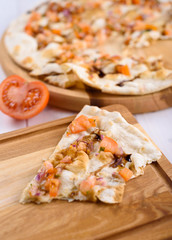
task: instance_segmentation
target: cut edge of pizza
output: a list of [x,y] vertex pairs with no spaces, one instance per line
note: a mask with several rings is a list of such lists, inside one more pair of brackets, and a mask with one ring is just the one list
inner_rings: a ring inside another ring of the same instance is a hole
[[161,156],[161,152],[152,144],[148,138],[135,127],[130,124],[123,118],[119,112],[109,112],[93,106],[86,105],[68,127],[62,138],[56,147],[54,152],[47,161],[44,161],[37,174],[26,187],[23,192],[20,201],[22,203],[33,202],[37,203],[50,202],[54,199],[73,201],[75,200],[84,201],[91,201],[95,202],[99,201],[112,204],[121,202],[123,197],[125,185],[127,181],[140,175],[144,174],[145,165],[158,160]]

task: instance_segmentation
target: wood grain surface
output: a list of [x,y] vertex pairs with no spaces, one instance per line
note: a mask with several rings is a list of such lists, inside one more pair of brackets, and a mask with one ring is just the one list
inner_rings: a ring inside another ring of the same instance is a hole
[[[97,239],[116,240],[145,239],[149,240],[156,239],[168,239],[172,238],[172,183],[170,179],[172,175],[172,166],[163,155],[159,162],[147,166],[144,175],[132,180],[127,183],[124,196],[122,203],[111,205],[101,203],[77,202],[67,203],[69,202],[56,200],[49,204],[36,205],[31,203],[25,205],[19,204],[20,194],[26,185],[36,173],[40,166],[43,159],[48,158],[67,127],[74,117],[74,116],[32,127],[0,135],[0,220],[1,224],[0,239],[7,240],[19,240],[23,239],[28,240],[45,240],[49,239],[54,240],[93,240]],[[114,105],[105,108],[110,111],[119,111],[126,120],[143,131],[141,127],[129,111],[124,107],[120,105]]]
[[[99,90],[94,89],[90,87],[84,86],[82,83],[78,88],[64,89],[54,86],[47,84],[50,94],[50,99],[49,103],[50,105],[74,111],[79,111],[85,104],[96,105],[100,107],[112,104],[121,104],[125,106],[133,113],[141,113],[157,111],[168,108],[168,107],[172,107],[172,87],[152,94],[134,96],[130,96],[107,94],[103,93]],[[172,56],[171,46],[172,42],[170,41],[160,41],[150,47],[142,49],[133,49],[127,53],[135,55],[133,56],[144,55],[148,56],[153,55],[158,55],[162,54],[164,57],[166,67],[172,68],[172,64],[171,60]],[[19,75],[24,78],[28,81],[34,81],[38,79],[29,76],[28,72],[16,64],[11,58],[8,54],[4,44],[4,35],[0,43],[0,58],[1,64],[7,76],[15,74]],[[116,51],[120,49],[120,44],[116,42],[116,47],[117,45]]]

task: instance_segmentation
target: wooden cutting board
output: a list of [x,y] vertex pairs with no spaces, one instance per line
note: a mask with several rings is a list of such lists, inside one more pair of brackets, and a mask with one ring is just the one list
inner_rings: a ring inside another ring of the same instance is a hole
[[[55,146],[61,137],[69,123],[73,120],[74,116],[31,127],[0,135],[0,222],[1,224],[0,239],[7,240],[18,240],[22,239],[29,240],[58,240],[103,240],[116,240],[145,239],[149,240],[156,239],[172,239],[172,233],[172,166],[168,161],[164,155],[159,161],[146,167],[144,175],[132,180],[127,183],[124,196],[122,203],[111,205],[101,203],[77,202],[67,203],[69,202],[56,200],[49,204],[36,205],[31,203],[25,205],[19,204],[20,194],[26,185],[36,173],[41,164],[43,158],[47,158],[52,152]],[[119,111],[129,123],[144,131],[130,112],[124,106],[118,105],[113,105],[105,108],[110,111]]]
[[[122,104],[128,108],[132,113],[142,113],[162,110],[172,106],[172,87],[158,92],[141,96],[121,95],[106,94],[98,90],[88,87],[83,84],[79,84],[78,88],[64,89],[54,86],[47,84],[50,94],[50,99],[49,104],[57,107],[74,111],[79,111],[85,104],[96,105],[102,107],[111,104]],[[132,54],[135,56],[142,55],[149,56],[154,55],[156,56],[162,54],[164,58],[165,66],[172,69],[172,54],[171,47],[172,41],[159,41],[147,48],[131,50]],[[7,76],[16,74],[24,78],[28,81],[34,81],[38,79],[30,77],[27,71],[17,65],[11,58],[8,54],[4,44],[4,35],[0,43],[0,61],[3,68]],[[108,51],[112,51],[112,46],[115,53],[119,52],[121,55],[120,47],[122,46],[121,39],[118,40],[110,44],[110,49],[106,49],[108,53]]]

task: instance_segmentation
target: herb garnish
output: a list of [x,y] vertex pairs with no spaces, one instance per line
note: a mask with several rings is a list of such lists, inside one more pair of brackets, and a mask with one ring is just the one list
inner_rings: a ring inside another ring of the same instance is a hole
[[100,147],[99,153],[100,152],[105,150],[105,147]]

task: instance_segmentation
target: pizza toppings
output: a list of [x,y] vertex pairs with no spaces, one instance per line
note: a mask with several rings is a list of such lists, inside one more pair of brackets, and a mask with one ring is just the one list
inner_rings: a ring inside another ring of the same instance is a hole
[[[161,13],[161,8],[165,7],[165,3],[160,3],[157,1],[151,2],[151,4],[147,1],[127,1],[115,2],[111,1],[108,3],[101,4],[97,2],[97,4],[92,4],[90,1],[86,4],[82,4],[82,1],[77,3],[77,2],[66,1],[61,3],[51,2],[48,4],[44,14],[34,11],[30,14],[30,17],[25,27],[25,32],[37,39],[39,47],[44,48],[49,42],[49,38],[52,43],[56,38],[52,35],[56,34],[62,37],[62,42],[73,43],[83,41],[87,47],[92,47],[98,44],[102,44],[115,32],[117,32],[124,35],[125,31],[131,38],[127,37],[124,41],[128,40],[128,45],[132,40],[132,32],[140,31],[141,36],[144,30],[147,31],[161,31],[161,27],[167,25],[168,21],[164,15],[165,13],[169,16],[169,7],[165,12]],[[153,24],[161,18],[161,14],[164,16],[160,28]],[[44,44],[42,44],[39,38],[36,37],[40,34],[45,35]],[[47,19],[47,23],[43,26],[41,19]],[[98,17],[93,13],[96,8]],[[96,5],[100,6],[98,11]],[[47,35],[47,30],[50,33]],[[153,7],[154,11],[151,11]],[[90,18],[87,16],[93,16]]]
[[30,189],[30,194],[33,198],[45,195],[48,192],[51,198],[57,196],[59,185],[60,187],[60,183],[59,179],[56,178],[59,177],[61,172],[60,168],[54,168],[53,164],[49,161],[45,161],[43,164],[43,166],[38,173],[35,178],[36,182],[36,184],[32,185]]
[[[53,198],[58,196],[59,187],[61,183],[60,180],[64,170],[68,170],[76,172],[76,167],[80,168],[81,163],[85,157],[90,158],[97,149],[98,151],[97,144],[99,144],[99,149],[103,151],[103,152],[100,151],[95,155],[102,163],[98,169],[97,167],[96,173],[93,173],[87,178],[81,182],[79,188],[82,194],[86,196],[91,200],[94,200],[94,186],[99,186],[103,187],[107,186],[107,180],[103,177],[96,176],[98,172],[100,172],[104,164],[109,164],[109,167],[114,169],[120,166],[119,171],[123,165],[127,162],[124,155],[122,149],[118,145],[116,141],[111,138],[105,136],[101,134],[98,129],[92,132],[88,135],[84,136],[80,139],[74,142],[67,148],[63,149],[54,156],[54,160],[51,162],[46,160],[43,164],[43,166],[38,173],[35,178],[36,182],[30,189],[30,196],[35,199],[39,199],[40,196],[44,196],[48,195]],[[82,119],[90,119],[85,117],[87,116],[81,115]],[[94,122],[93,118],[88,122]],[[87,168],[88,162],[87,162],[85,167]],[[77,194],[75,190],[75,196]],[[78,119],[77,117],[74,121]]]
[[105,136],[101,142],[100,145],[100,151],[110,152],[118,156],[122,155],[123,153],[122,149],[118,147],[118,145],[116,141],[115,141],[111,138]]
[[133,173],[130,169],[126,168],[122,168],[124,169],[121,169],[119,173],[121,177],[123,177],[124,180],[127,181],[130,179],[131,179],[132,175],[133,177]]
[[45,161],[44,164],[45,169],[46,173],[54,173],[54,168],[52,163],[48,161]]
[[97,122],[97,118],[89,118],[83,115],[80,116],[76,119],[73,121],[72,122],[69,127],[70,133],[79,133],[83,131],[85,131],[92,127],[95,127]]
[[[31,71],[30,75],[39,77],[40,79],[56,86],[66,88],[74,86],[79,80],[90,86],[101,90],[108,93],[136,95],[144,94],[160,90],[172,85],[168,78],[165,84],[150,76],[153,70],[146,68],[146,63],[141,65],[140,58],[133,62],[124,61],[122,49],[132,47],[148,47],[153,41],[167,39],[172,39],[171,6],[171,2],[149,1],[97,1],[93,3],[89,0],[86,5],[84,1],[75,1],[67,0],[59,2],[50,1],[44,4],[44,9],[40,6],[11,25],[5,39],[6,46],[11,56],[23,67]],[[118,37],[122,36],[124,44],[120,44],[121,56],[117,56],[110,47]],[[145,81],[141,74],[146,70],[150,70]],[[69,68],[68,64],[73,64],[73,67]],[[132,55],[129,59],[134,60]],[[18,27],[20,25],[24,27]]]
[[50,198],[51,197],[56,197],[58,193],[58,188],[59,190],[60,183],[59,179],[48,178],[46,181],[45,185],[45,189],[48,191],[49,191]]
[[[99,200],[106,203],[117,203],[121,202],[125,184],[128,181],[143,173],[143,169],[146,165],[145,159],[149,159],[149,161],[154,161],[160,157],[160,153],[145,136],[132,126],[130,125],[116,112],[111,113],[93,106],[86,106],[82,112],[77,116],[73,122],[81,117],[80,122],[82,122],[81,119],[93,123],[96,115],[100,123],[93,128],[85,130],[85,134],[79,137],[77,133],[70,133],[70,137],[65,134],[55,150],[48,160],[43,163],[41,168],[35,177],[28,185],[24,191],[21,200],[22,203],[29,202],[34,202],[38,203],[43,202],[49,202],[55,199],[67,200],[71,201],[75,200],[86,201],[91,201],[95,202]],[[120,145],[124,146],[122,150]],[[134,146],[135,152],[132,151]],[[119,138],[124,135],[126,137]]]
[[116,71],[119,73],[121,73],[125,75],[130,76],[130,72],[128,66],[126,65],[117,65],[116,67]]
[[117,157],[115,155],[113,161],[110,166],[114,168],[118,167],[119,165],[123,165],[123,157]]
[[89,177],[85,180],[82,181],[80,185],[80,191],[85,195],[89,195],[91,190],[92,190],[96,183],[96,178],[95,176],[91,176]]

